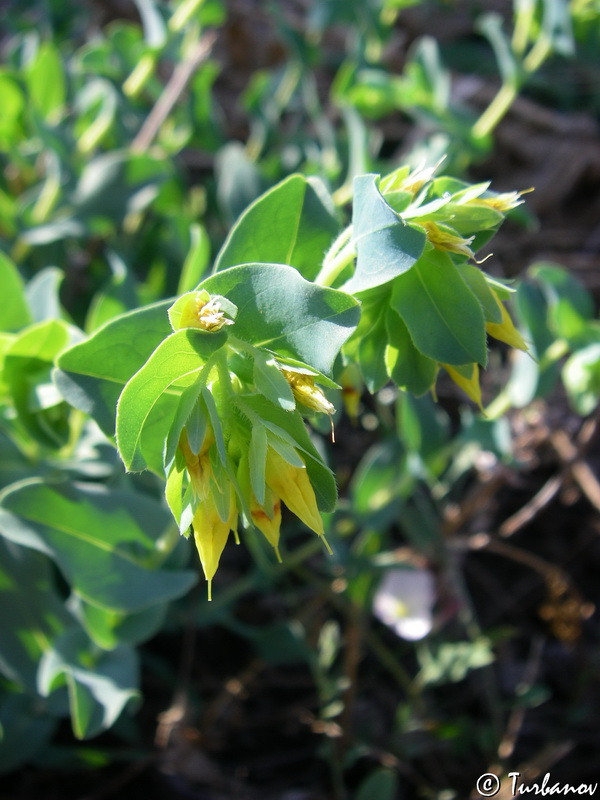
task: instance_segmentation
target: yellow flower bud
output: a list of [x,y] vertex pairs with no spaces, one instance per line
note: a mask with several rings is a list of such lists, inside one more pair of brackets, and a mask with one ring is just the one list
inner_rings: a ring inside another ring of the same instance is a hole
[[502,341],[514,348],[528,352],[528,347],[525,341],[515,326],[506,308],[494,292],[494,297],[502,315],[502,323],[494,323],[488,322],[485,327],[488,334],[497,340]]
[[359,370],[356,365],[350,364],[343,370],[340,380],[342,388],[342,398],[344,405],[346,411],[353,423],[357,423],[363,386],[362,378]]
[[191,451],[186,434],[182,433],[179,443],[179,447],[184,456],[187,469],[194,493],[198,499],[205,499],[209,490],[209,484],[212,472],[208,450],[215,440],[212,430],[208,428],[204,437],[200,452],[196,454]]
[[427,221],[420,223],[425,229],[428,241],[437,249],[463,255],[469,258],[474,258],[474,254],[472,250],[469,246],[475,237],[464,238],[455,233],[449,228],[440,226],[433,222]]
[[472,400],[477,404],[479,408],[483,411],[481,390],[479,380],[479,369],[477,363],[456,368],[446,364],[440,364],[448,373],[454,383],[460,387],[467,395]]
[[285,461],[276,451],[269,447],[267,452],[265,476],[267,485],[300,520],[320,536],[324,534],[323,522],[319,513],[314,491],[305,467],[294,466]]
[[208,493],[205,499],[200,501],[195,511],[192,524],[195,542],[206,579],[208,583],[208,600],[212,599],[212,580],[217,570],[220,558],[226,544],[230,531],[237,531],[237,506],[233,486],[230,482],[226,490],[229,494],[229,514],[225,523],[220,517],[214,497],[214,486]]
[[522,193],[533,191],[533,189],[529,189],[522,192],[516,191],[500,193],[493,196],[476,198],[471,201],[471,204],[484,205],[502,213],[505,213],[523,203]]
[[274,497],[269,505],[272,505],[270,516],[262,505],[258,503],[253,494],[250,506],[251,518],[253,523],[261,532],[274,549],[278,560],[281,561],[278,547],[280,537],[281,515],[281,503],[278,497]]
[[335,408],[332,403],[328,400],[321,389],[315,385],[314,377],[310,375],[281,368],[282,373],[288,382],[292,390],[295,399],[306,407],[321,413],[325,413],[331,416],[335,412]]

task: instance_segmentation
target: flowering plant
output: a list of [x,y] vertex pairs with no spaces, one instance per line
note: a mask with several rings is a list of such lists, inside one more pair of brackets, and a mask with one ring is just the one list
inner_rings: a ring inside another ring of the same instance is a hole
[[182,534],[193,533],[209,588],[230,533],[238,540],[238,526],[259,529],[279,556],[281,502],[326,543],[321,513],[335,509],[336,481],[306,430],[303,417],[336,412],[325,391],[340,389],[355,368],[354,392],[359,394],[361,381],[373,393],[389,381],[417,396],[432,391],[441,368],[480,406],[479,367],[487,364],[486,334],[526,350],[503,304],[511,290],[473,265],[476,250],[490,239],[508,211],[522,202],[519,193],[493,194],[486,183],[472,186],[425,170],[400,168],[384,178],[371,174],[356,178],[351,224],[340,233],[333,201],[319,181],[294,174],[256,200],[239,219],[216,258],[212,275],[171,303],[160,303],[115,318],[85,341],[62,353],[55,379],[63,395],[74,405],[92,414],[109,435],[113,435],[127,470],[150,469],[165,479],[166,500]]

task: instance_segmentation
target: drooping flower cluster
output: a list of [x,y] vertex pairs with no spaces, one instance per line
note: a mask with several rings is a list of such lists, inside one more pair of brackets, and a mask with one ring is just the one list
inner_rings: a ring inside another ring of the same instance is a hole
[[[195,542],[211,596],[211,584],[231,533],[237,542],[240,521],[245,528],[257,528],[274,549],[278,561],[283,504],[302,522],[320,536],[329,551],[313,481],[319,472],[330,475],[310,441],[299,412],[288,403],[283,410],[275,402],[280,393],[299,403],[304,409],[332,415],[335,409],[315,381],[318,376],[307,367],[292,366],[266,356],[264,351],[230,337],[226,346],[218,352],[213,369],[208,371],[192,412],[180,432],[177,459],[173,462],[172,475],[179,473],[181,485],[171,506],[180,521],[190,519]],[[177,301],[170,311],[171,323],[178,328],[195,327],[211,334],[234,322],[224,314],[232,312],[225,298],[212,297],[206,292],[192,292]],[[270,379],[261,382],[259,390],[255,382],[256,364]],[[280,384],[271,398],[264,386],[276,386]],[[203,432],[201,438],[198,433],[199,424]]]

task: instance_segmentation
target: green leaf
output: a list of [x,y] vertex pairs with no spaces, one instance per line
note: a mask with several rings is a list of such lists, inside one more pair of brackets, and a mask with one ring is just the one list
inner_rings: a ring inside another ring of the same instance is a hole
[[0,758],[0,774],[9,773],[36,757],[47,745],[58,724],[58,720],[49,715],[40,702],[39,696],[22,693],[3,692],[0,696],[0,733],[1,737]]
[[385,316],[384,321],[387,333],[387,345],[385,349],[385,364],[390,378],[398,387],[416,396],[424,395],[435,382],[438,367],[436,363],[425,356],[415,348],[405,324],[402,319],[391,307]]
[[190,422],[187,432],[189,444],[193,452],[199,452],[206,428],[207,418],[207,411],[202,408],[202,401],[199,402],[199,396],[203,385],[199,382],[184,390],[179,399],[176,412],[172,420],[165,446],[164,465],[166,470],[170,471],[177,449],[181,433],[186,423]]
[[92,416],[108,436],[114,436],[117,401],[125,384],[143,365],[155,349],[172,331],[167,314],[171,301],[164,301],[131,312],[110,321],[97,331],[88,339],[64,352],[58,359],[58,368],[54,373],[54,380],[63,397],[73,406]]
[[385,315],[389,303],[387,287],[383,286],[366,292],[361,295],[361,314],[358,327],[344,348],[344,355],[358,363],[364,380],[370,392],[374,393],[387,383],[388,377],[384,358],[387,341],[387,334],[384,323]]
[[457,270],[466,284],[477,298],[482,308],[484,314],[485,322],[502,323],[502,314],[500,309],[488,282],[482,272],[479,268],[468,263],[462,263],[456,265]]
[[57,408],[62,401],[51,381],[51,372],[55,358],[69,343],[71,336],[71,330],[68,325],[60,320],[51,320],[30,326],[18,335],[5,351],[4,368],[4,377],[8,386],[20,421],[31,436],[46,446],[55,447],[65,444],[68,433],[66,416]]
[[224,344],[227,338],[226,332],[209,333],[192,329],[183,329],[172,334],[159,345],[144,365],[130,380],[125,387],[119,399],[117,410],[116,430],[117,442],[120,454],[127,469],[133,471],[144,469],[146,463],[141,452],[141,437],[147,418],[162,394],[177,384],[171,391],[178,395],[182,392],[176,387],[184,388],[194,383],[210,356]]
[[571,355],[564,365],[562,372],[562,378],[571,404],[580,415],[585,416],[592,413],[598,406],[600,395],[600,341],[585,347]]
[[477,22],[477,30],[487,38],[494,52],[503,84],[514,87],[518,87],[520,80],[520,67],[516,59],[510,42],[503,28],[503,17],[497,13],[491,12],[481,15]]
[[398,785],[398,777],[394,770],[386,768],[379,768],[372,771],[361,783],[357,791],[353,796],[353,800],[381,800],[393,800],[397,797]]
[[228,467],[229,465],[223,431],[219,414],[212,392],[205,385],[202,389],[202,397],[208,412],[208,415],[216,442],[217,451],[221,462],[223,466]]
[[360,366],[362,375],[369,392],[374,393],[383,387],[389,380],[389,376],[386,361],[386,350],[388,343],[388,335],[385,322],[385,314],[376,317],[373,323],[360,338],[358,346],[358,362]]
[[275,360],[271,358],[265,353],[257,351],[254,357],[254,382],[257,390],[270,400],[285,410],[291,411],[296,408],[294,397],[290,385],[276,364]]
[[84,628],[93,642],[103,649],[112,650],[122,644],[135,645],[143,642],[155,634],[163,624],[168,607],[166,603],[158,604],[131,614],[103,609],[85,602],[80,597],[74,596],[70,602],[70,606],[80,620]]
[[535,279],[544,293],[548,303],[548,322],[557,335],[563,337],[573,344],[577,344],[580,337],[585,333],[588,321],[594,317],[594,302],[591,294],[566,270],[554,264],[542,262],[534,265],[528,270],[528,274]]
[[26,290],[27,300],[35,321],[40,322],[52,319],[59,319],[62,315],[59,294],[60,287],[64,278],[64,272],[56,267],[46,267],[35,275],[33,279],[28,283]]
[[[198,399],[186,421],[186,433],[190,447],[194,453],[199,453],[206,435],[208,419],[208,412],[205,402],[203,398],[198,397]],[[197,391],[202,391],[203,386],[195,387]]]
[[340,348],[358,324],[359,306],[355,299],[337,290],[320,287],[304,280],[294,268],[278,264],[246,264],[220,272],[204,281],[199,288],[206,289],[211,294],[221,294],[238,307],[238,314],[235,323],[230,329],[233,336],[257,347],[263,347],[285,357],[295,358],[329,376]]
[[434,474],[438,474],[446,467],[451,453],[447,448],[450,434],[450,421],[447,415],[434,401],[431,396],[417,398],[407,394],[401,394],[398,399],[397,410],[398,432],[408,451],[414,454],[423,461]]
[[55,45],[51,42],[45,42],[40,45],[34,58],[27,66],[24,71],[30,99],[33,108],[40,113],[44,119],[56,121],[66,101],[66,80],[62,57]]
[[52,579],[52,564],[46,556],[15,544],[0,537],[0,614],[3,621],[0,627],[0,670],[3,675],[32,694],[37,694],[37,671],[39,659],[51,647],[54,640],[73,621],[55,590]]
[[124,492],[103,490],[95,486],[47,485],[35,480],[9,487],[3,494],[0,512],[0,530],[9,540],[45,553],[54,559],[75,593],[91,604],[115,611],[134,612],[182,595],[196,582],[196,575],[192,572],[157,569],[156,564],[164,557],[157,548],[157,543],[171,522],[170,515],[163,507],[147,496]]
[[241,142],[231,141],[224,145],[219,151],[215,159],[215,168],[217,183],[217,198],[219,206],[228,222],[233,223],[249,204],[257,198],[264,186],[262,182],[258,167],[248,154],[246,148]]
[[462,681],[470,671],[493,663],[494,657],[489,641],[482,636],[474,641],[456,642],[445,643],[433,649],[419,651],[418,656],[422,667],[417,677],[418,684],[423,686]]
[[325,253],[338,231],[333,205],[322,184],[315,179],[308,179],[301,175],[292,175],[265,193],[249,206],[233,227],[216,260],[215,272],[232,266],[256,262],[284,264],[295,267],[308,280],[314,279],[319,271]]
[[106,249],[106,258],[111,270],[111,276],[93,298],[85,323],[85,330],[89,333],[94,331],[110,320],[135,308],[139,305],[137,298],[136,282],[133,272],[120,254],[113,250]]
[[351,490],[353,510],[361,517],[376,518],[379,522],[384,516],[386,523],[397,517],[398,501],[413,489],[414,483],[404,466],[404,450],[398,437],[390,437],[369,449],[362,459],[352,478]]
[[552,390],[558,379],[561,366],[553,361],[545,367],[540,368],[540,362],[546,351],[556,339],[547,325],[548,305],[543,293],[539,287],[523,279],[519,284],[516,295],[516,315],[523,330],[523,334],[527,342],[531,344],[531,354],[520,351],[514,353],[512,370],[508,385],[509,396],[512,404],[519,408],[526,406],[535,397],[545,397]]
[[40,664],[39,682],[42,693],[48,695],[57,686],[66,680],[69,692],[69,701],[73,731],[77,738],[85,739],[96,735],[112,726],[130,700],[139,696],[139,669],[135,648],[123,645],[110,652],[98,654],[91,645],[87,636],[82,630],[74,629],[65,633],[56,643],[53,649],[44,656]]
[[210,259],[210,242],[205,228],[197,223],[191,225],[190,234],[190,249],[183,266],[179,281],[177,293],[180,295],[192,290],[198,283],[206,271],[208,267]]
[[575,52],[575,45],[572,28],[571,17],[571,7],[562,0],[543,0],[543,9],[542,36],[547,37],[554,51],[564,56],[572,56]]
[[421,353],[435,361],[456,365],[476,362],[486,366],[487,356],[483,311],[476,297],[467,286],[449,256],[441,251],[428,250],[409,271],[395,279],[391,304],[404,320],[414,344]]
[[134,0],[139,12],[141,19],[146,43],[153,48],[160,48],[164,46],[167,38],[167,28],[159,4],[154,0]]
[[157,196],[160,186],[170,174],[169,164],[165,158],[126,151],[113,150],[97,156],[87,163],[84,169],[71,199],[79,217],[86,219],[97,217],[104,217],[121,226],[124,217],[131,213],[140,212],[150,204]]
[[24,289],[24,284],[17,269],[7,256],[0,252],[0,282],[3,294],[3,301],[0,305],[0,331],[16,331],[27,326],[32,320]]
[[360,292],[386,283],[410,269],[421,255],[425,245],[426,238],[423,232],[405,223],[385,201],[378,188],[378,175],[369,174],[354,179],[353,234],[357,255],[355,275],[343,286],[344,291],[351,293]]
[[20,119],[23,110],[26,104],[25,96],[17,82],[8,71],[0,70],[0,96],[2,100],[2,113],[0,117],[0,151],[9,151],[23,135]]
[[184,505],[183,503],[185,466],[183,455],[177,450],[167,472],[165,491],[165,497],[169,508],[182,534],[181,524]]
[[252,425],[251,439],[248,457],[249,459],[249,471],[252,490],[257,501],[261,506],[264,502],[265,498],[265,471],[267,448],[267,434],[264,425]]

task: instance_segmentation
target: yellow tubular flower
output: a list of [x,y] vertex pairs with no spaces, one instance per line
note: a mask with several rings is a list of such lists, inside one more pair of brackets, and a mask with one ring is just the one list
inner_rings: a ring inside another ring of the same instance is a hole
[[437,249],[458,254],[467,256],[469,258],[474,258],[474,254],[472,250],[469,246],[475,237],[463,238],[448,228],[440,226],[433,222],[426,221],[420,223],[425,229],[428,241]]
[[271,517],[267,512],[263,506],[260,506],[253,494],[250,509],[253,524],[258,528],[272,546],[274,548],[277,559],[281,561],[278,545],[279,545],[281,520],[281,503],[279,498],[273,498],[271,513]]
[[471,204],[485,205],[499,212],[504,213],[520,205],[524,202],[521,196],[523,193],[533,191],[533,189],[529,189],[521,192],[517,191],[507,192],[488,197],[479,197],[472,200]]
[[212,472],[208,450],[215,441],[213,431],[209,428],[206,433],[202,444],[200,452],[196,454],[192,452],[185,432],[180,436],[179,447],[185,458],[186,466],[194,492],[197,498],[202,499],[206,498],[209,488],[209,484]]
[[527,352],[528,347],[525,341],[515,326],[506,308],[494,292],[494,296],[502,315],[502,323],[496,323],[487,322],[485,326],[488,334],[494,338],[505,343],[514,348]]
[[315,494],[305,467],[296,467],[285,461],[276,451],[269,447],[267,452],[265,476],[267,485],[302,522],[323,538],[324,532],[323,522],[318,510]]
[[221,555],[225,547],[230,531],[236,531],[237,525],[237,506],[233,487],[230,483],[228,489],[230,494],[229,503],[229,515],[227,521],[223,522],[217,509],[212,490],[208,493],[206,498],[199,503],[194,514],[192,525],[194,533],[194,538],[208,586],[208,599],[212,600],[212,579],[216,573]]
[[342,398],[346,412],[354,424],[357,422],[363,386],[361,375],[355,365],[348,365],[342,373],[340,380],[342,388]]
[[315,383],[313,376],[281,368],[282,373],[288,382],[292,390],[295,399],[306,407],[321,413],[325,413],[331,416],[335,412],[335,408],[331,402],[326,398],[323,392]]
[[[466,393],[469,398],[475,402],[483,412],[481,388],[479,382],[479,369],[476,363],[460,368],[460,371],[456,368],[446,364],[440,364],[448,373],[454,383]],[[470,371],[470,375],[462,374]]]

